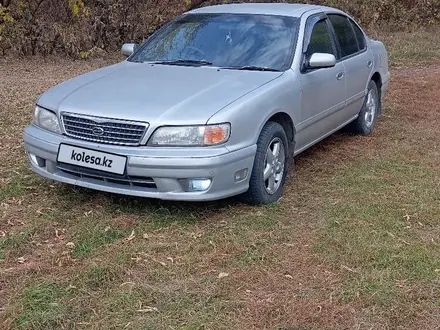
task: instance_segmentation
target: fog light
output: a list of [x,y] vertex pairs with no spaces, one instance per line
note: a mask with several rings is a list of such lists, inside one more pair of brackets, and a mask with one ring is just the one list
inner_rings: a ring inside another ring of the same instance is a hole
[[248,168],[244,169],[243,169],[236,172],[234,178],[236,183],[239,182],[240,182],[246,179],[248,174]]
[[28,153],[30,161],[35,165],[41,167],[45,167],[46,165],[46,160],[31,153]]
[[199,192],[208,190],[211,184],[211,179],[189,179],[188,182],[188,191],[195,192]]

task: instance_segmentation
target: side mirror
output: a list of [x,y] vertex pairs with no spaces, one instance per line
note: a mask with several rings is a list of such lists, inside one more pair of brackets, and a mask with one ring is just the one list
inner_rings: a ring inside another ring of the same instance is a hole
[[137,46],[137,44],[135,43],[126,43],[122,46],[121,51],[123,55],[128,57],[129,56],[134,52]]
[[327,68],[334,67],[336,64],[336,59],[334,55],[333,54],[325,53],[313,53],[308,62],[308,67],[311,68]]

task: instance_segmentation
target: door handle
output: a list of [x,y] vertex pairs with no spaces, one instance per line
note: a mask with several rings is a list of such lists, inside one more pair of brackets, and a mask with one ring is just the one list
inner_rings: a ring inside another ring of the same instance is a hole
[[337,80],[341,80],[344,76],[344,72],[340,71],[342,72],[338,72],[336,76]]
[[372,60],[368,60],[367,63],[368,68],[371,68],[373,64],[373,61]]

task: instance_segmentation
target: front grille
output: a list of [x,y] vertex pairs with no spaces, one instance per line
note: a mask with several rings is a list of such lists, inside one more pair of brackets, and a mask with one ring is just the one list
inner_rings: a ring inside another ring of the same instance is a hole
[[99,117],[87,116],[68,113],[63,113],[61,116],[62,122],[66,135],[76,138],[99,143],[123,145],[140,145],[148,127],[148,123],[136,122],[121,120]]
[[120,176],[122,175],[113,174],[100,171],[67,164],[57,163],[57,169],[66,174],[88,181],[99,181],[107,183],[120,185],[125,186],[139,187],[142,188],[157,189],[156,184],[153,178],[149,177],[128,176],[128,175]]

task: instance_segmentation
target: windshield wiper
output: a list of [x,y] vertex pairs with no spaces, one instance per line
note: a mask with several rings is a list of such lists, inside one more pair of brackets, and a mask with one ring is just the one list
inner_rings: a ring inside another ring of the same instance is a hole
[[224,67],[221,69],[236,70],[240,70],[257,71],[264,71],[279,72],[279,70],[267,67],[251,66],[238,66],[236,67]]
[[172,60],[160,61],[152,62],[152,64],[165,65],[192,65],[209,66],[213,64],[211,62],[203,60],[198,60],[182,59],[178,59],[176,60]]

